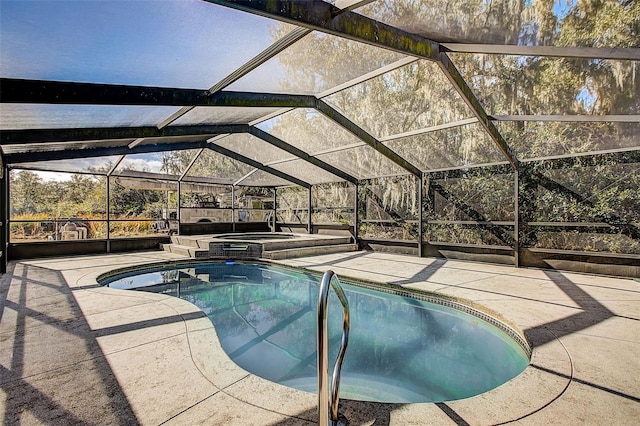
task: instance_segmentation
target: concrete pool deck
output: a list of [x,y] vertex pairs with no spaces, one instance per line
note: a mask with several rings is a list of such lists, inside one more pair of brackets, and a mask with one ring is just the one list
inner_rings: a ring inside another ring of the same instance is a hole
[[[99,274],[121,267],[185,258],[169,252],[150,252],[28,260],[10,263],[8,273],[0,276],[0,416],[5,424],[105,424],[313,425],[317,419],[316,396],[269,382],[243,371],[226,357],[209,320],[194,304],[164,295],[117,290],[98,286],[95,280]],[[463,400],[432,404],[380,404],[341,400],[340,410],[353,425],[367,424],[386,425],[487,425],[491,424],[548,425],[591,424],[636,425],[640,416],[640,283],[636,280],[439,259],[409,257],[376,252],[350,252],[286,260],[279,263],[322,271],[332,269],[339,275],[385,282],[467,299],[493,310],[521,329],[534,347],[531,365],[515,379],[487,393]]]

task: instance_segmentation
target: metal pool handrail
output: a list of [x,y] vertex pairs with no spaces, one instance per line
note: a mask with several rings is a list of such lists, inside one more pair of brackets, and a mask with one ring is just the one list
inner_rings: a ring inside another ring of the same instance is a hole
[[[339,280],[333,271],[326,271],[323,276],[320,287],[318,302],[318,330],[317,339],[318,397],[319,425],[324,426],[338,426],[339,383],[342,364],[346,351],[349,337],[350,317],[349,305]],[[328,324],[327,319],[329,288],[332,287],[341,303],[343,310],[343,324],[341,345],[333,371],[331,389],[331,397],[328,401]]]

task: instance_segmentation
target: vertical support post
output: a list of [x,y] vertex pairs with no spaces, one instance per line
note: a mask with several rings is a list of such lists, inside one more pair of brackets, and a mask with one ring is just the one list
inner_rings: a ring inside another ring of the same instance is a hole
[[[181,187],[181,180],[178,180],[177,203],[176,209],[177,231],[177,235],[180,235],[180,228],[181,208],[181,196],[182,192]],[[169,219],[170,217],[170,211],[169,213]]]
[[[118,160],[113,163],[110,169],[106,175],[106,215],[107,213],[106,222],[107,226],[106,237],[106,252],[109,253],[111,252],[110,237],[110,180],[112,175],[119,166],[126,156],[127,155],[121,155]],[[57,230],[57,224],[56,227]]]
[[106,252],[109,253],[111,252],[110,237],[110,211],[111,207],[110,198],[110,182],[111,176],[107,174],[106,181],[106,221],[107,225],[106,234]]
[[[422,218],[423,225],[422,234],[423,241],[426,241],[427,245],[426,250],[429,256],[438,256],[438,251],[429,245],[429,240],[425,235],[429,228],[429,220],[434,219],[435,217],[435,192],[433,180],[433,174],[427,172],[423,174],[423,187],[426,186],[426,199],[423,199],[423,203],[421,207],[423,217]],[[422,196],[425,197],[424,188]],[[425,245],[423,242],[423,250],[425,249]]]
[[355,243],[359,245],[358,241],[359,235],[359,181],[354,184],[354,230],[353,232]]
[[519,169],[516,173],[517,187],[515,195],[516,200],[515,225],[517,234],[516,239],[517,252],[516,267],[523,266],[522,252],[523,254],[523,247],[528,247],[535,246],[535,234],[529,234],[529,222],[531,222],[537,209],[537,184],[532,177],[537,166],[533,163],[520,163]]
[[308,226],[308,233],[311,234],[312,232],[312,212],[313,214],[312,205],[312,191],[313,185],[311,185],[308,190],[308,223],[307,228]]
[[236,232],[235,210],[235,187],[233,184],[231,187],[232,201],[231,199],[232,225],[232,232]]
[[7,272],[8,257],[7,248],[8,250],[9,228],[8,224],[9,214],[9,172],[8,168],[0,157],[0,202],[1,200],[0,214],[0,275]]
[[423,203],[423,199],[424,173],[421,173],[418,183],[418,244],[418,257],[423,257],[423,211],[422,207]]
[[273,223],[272,232],[276,232],[277,222],[277,188],[273,186]]
[[[371,179],[366,179],[364,180],[359,180],[357,189],[358,193],[356,200],[356,209],[358,217],[357,225],[359,229],[359,227],[362,222],[363,217],[365,221],[367,218],[367,195],[366,190],[371,184]],[[357,234],[360,239],[360,233],[358,228]]]
[[519,179],[519,170],[514,168],[514,245],[513,249],[514,261],[514,265],[516,268],[520,268],[520,258],[519,254],[520,250],[519,244],[520,224],[520,215],[519,200],[520,196]]

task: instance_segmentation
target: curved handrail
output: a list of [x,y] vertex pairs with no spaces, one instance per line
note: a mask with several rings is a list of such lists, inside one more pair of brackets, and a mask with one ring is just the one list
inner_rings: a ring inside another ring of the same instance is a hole
[[[323,276],[319,290],[318,307],[318,336],[317,341],[318,395],[319,425],[324,426],[333,426],[338,424],[339,385],[341,369],[348,343],[350,322],[350,316],[349,305],[343,290],[337,277],[333,271],[326,271]],[[330,400],[329,401],[327,385],[328,379],[328,328],[327,315],[329,291],[331,286],[334,290],[343,307],[343,325],[341,345],[333,371]]]

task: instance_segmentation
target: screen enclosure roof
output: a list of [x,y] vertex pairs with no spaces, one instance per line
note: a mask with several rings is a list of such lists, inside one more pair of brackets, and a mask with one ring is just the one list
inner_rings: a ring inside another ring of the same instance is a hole
[[166,179],[264,186],[313,185],[407,174],[418,176],[429,171],[499,164],[517,169],[523,161],[561,156],[639,150],[640,139],[640,2],[631,1],[465,1],[456,6],[444,0],[227,1],[223,0],[111,1],[7,1],[0,2],[0,147],[3,161],[9,168],[157,177],[164,173]]

